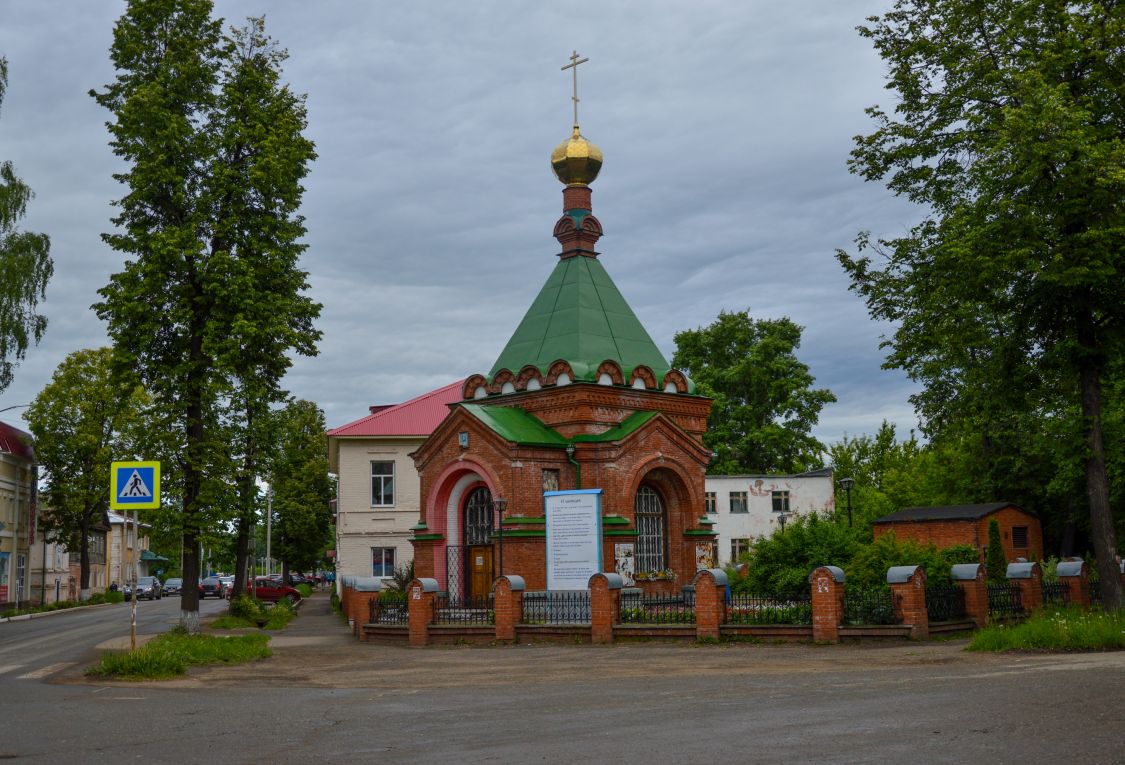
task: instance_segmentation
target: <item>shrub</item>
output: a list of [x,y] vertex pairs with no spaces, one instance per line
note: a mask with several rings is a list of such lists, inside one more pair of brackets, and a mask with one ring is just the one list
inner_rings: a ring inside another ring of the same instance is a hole
[[732,587],[736,592],[745,593],[787,591],[808,586],[808,577],[812,570],[823,565],[845,566],[859,550],[862,530],[852,529],[815,514],[798,517],[789,522],[783,532],[779,529],[770,536],[755,541],[745,559],[747,569],[744,577],[732,578]]
[[412,560],[395,568],[392,575],[393,582],[392,587],[396,590],[404,593],[408,586],[415,578],[415,570],[414,561]]
[[847,583],[862,587],[885,586],[887,570],[892,566],[909,565],[921,565],[925,570],[928,584],[951,584],[951,566],[955,563],[977,562],[979,558],[972,546],[960,545],[939,550],[933,543],[923,545],[910,539],[900,541],[892,534],[885,534],[859,550],[850,564],[844,565]]
[[313,590],[311,586],[302,582],[295,587],[300,594],[302,598],[307,598],[312,596]]
[[232,600],[229,605],[228,612],[232,617],[250,620],[252,621],[264,615],[264,609],[261,602],[247,594],[242,594]]
[[137,650],[124,653],[104,653],[98,664],[87,669],[86,675],[127,679],[159,679],[183,675],[188,666],[221,662],[238,663],[267,657],[271,655],[268,645],[269,637],[264,635],[250,635],[231,637],[220,637],[205,635],[190,635],[180,628],[162,634]]
[[994,518],[989,521],[988,532],[989,541],[987,550],[986,563],[988,581],[994,583],[1006,583],[1007,560],[1002,546],[998,521]]

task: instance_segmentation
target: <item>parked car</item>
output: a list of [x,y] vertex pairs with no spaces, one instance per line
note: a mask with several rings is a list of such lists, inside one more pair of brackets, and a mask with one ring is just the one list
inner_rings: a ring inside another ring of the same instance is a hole
[[235,576],[220,576],[219,579],[223,586],[223,596],[229,599],[234,585]]
[[200,584],[200,598],[204,599],[208,597],[224,598],[224,587],[221,581],[218,577],[205,577]]
[[251,585],[250,594],[263,601],[275,603],[280,600],[287,599],[294,603],[301,601],[301,594],[294,588],[275,581],[268,577],[256,577]]
[[154,576],[139,577],[136,584],[136,595],[138,599],[157,600],[162,597],[162,586],[158,578]]
[[179,595],[181,592],[183,582],[182,578],[170,578],[163,583],[163,594],[172,595]]

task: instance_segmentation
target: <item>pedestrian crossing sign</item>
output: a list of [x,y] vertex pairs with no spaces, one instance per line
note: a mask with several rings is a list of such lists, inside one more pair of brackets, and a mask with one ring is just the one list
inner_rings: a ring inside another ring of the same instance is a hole
[[143,461],[125,462],[111,462],[111,497],[110,508],[116,510],[143,509],[157,509],[160,505],[160,463],[156,461]]

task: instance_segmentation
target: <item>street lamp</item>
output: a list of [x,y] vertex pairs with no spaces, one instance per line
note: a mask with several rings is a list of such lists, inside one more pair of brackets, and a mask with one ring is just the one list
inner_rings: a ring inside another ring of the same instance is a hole
[[839,480],[840,485],[844,488],[847,498],[847,505],[848,527],[852,528],[852,512],[851,491],[854,484],[854,478],[846,477]]
[[267,575],[273,575],[272,566],[271,548],[272,536],[272,503],[274,496],[274,492],[272,486],[267,492],[267,529],[266,552],[266,557]]
[[788,513],[782,513],[777,516],[780,524],[781,533],[784,533],[785,524],[788,519],[789,515]]
[[493,499],[493,505],[494,509],[498,515],[497,530],[499,538],[499,575],[504,576],[503,555],[504,544],[503,521],[503,516],[507,502],[506,498],[497,497]]

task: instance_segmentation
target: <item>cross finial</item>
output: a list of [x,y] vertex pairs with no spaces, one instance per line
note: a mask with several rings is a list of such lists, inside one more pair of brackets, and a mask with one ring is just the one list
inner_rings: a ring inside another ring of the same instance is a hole
[[578,129],[578,105],[579,99],[577,95],[577,66],[588,61],[588,58],[580,58],[575,50],[570,58],[571,63],[560,68],[564,71],[569,68],[573,70],[573,93],[572,98],[574,109],[574,128]]

